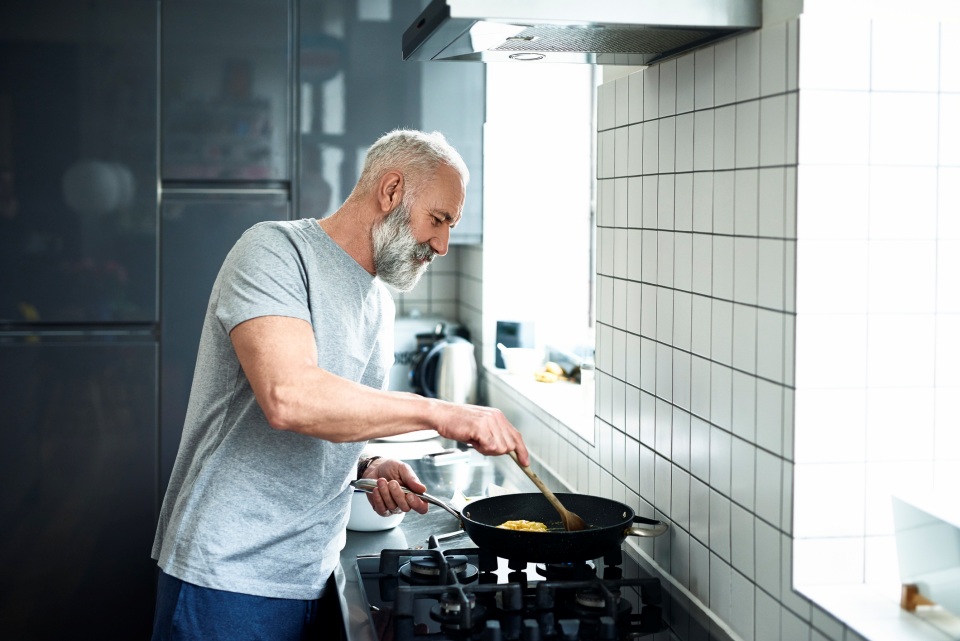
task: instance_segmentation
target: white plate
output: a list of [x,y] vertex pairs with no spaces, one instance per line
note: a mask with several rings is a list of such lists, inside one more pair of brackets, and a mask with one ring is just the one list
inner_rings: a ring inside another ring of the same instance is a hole
[[439,433],[434,430],[420,430],[412,432],[393,436],[383,437],[374,440],[385,442],[408,442],[421,441],[439,437]]

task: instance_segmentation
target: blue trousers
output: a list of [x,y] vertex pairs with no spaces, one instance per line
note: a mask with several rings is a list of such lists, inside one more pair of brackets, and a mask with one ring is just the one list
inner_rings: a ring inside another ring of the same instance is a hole
[[157,595],[152,641],[292,641],[335,640],[341,638],[342,621],[336,587],[332,576],[322,597],[317,600],[281,599],[249,595],[202,587],[188,583],[159,571]]

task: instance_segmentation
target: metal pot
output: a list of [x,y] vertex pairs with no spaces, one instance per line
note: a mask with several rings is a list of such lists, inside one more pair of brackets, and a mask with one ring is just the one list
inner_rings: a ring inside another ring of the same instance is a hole
[[[557,493],[557,497],[566,508],[578,514],[586,521],[588,529],[570,532],[564,530],[556,511],[541,493],[520,493],[472,500],[461,512],[439,499],[428,494],[417,494],[404,487],[404,492],[413,493],[447,511],[459,519],[464,530],[476,544],[501,558],[536,563],[558,563],[596,559],[620,546],[627,536],[655,537],[665,533],[669,527],[665,523],[637,516],[629,506],[606,498],[575,494]],[[547,532],[534,532],[513,530],[496,527],[506,521],[520,519],[546,523],[551,530]],[[369,492],[376,488],[376,481],[369,479],[361,479],[352,483],[356,488]]]

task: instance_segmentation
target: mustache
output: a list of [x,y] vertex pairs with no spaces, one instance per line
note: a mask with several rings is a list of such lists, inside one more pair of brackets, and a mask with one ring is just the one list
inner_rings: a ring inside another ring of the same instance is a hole
[[428,263],[432,261],[436,255],[435,253],[428,243],[417,244],[414,254],[415,258],[420,261],[424,261]]

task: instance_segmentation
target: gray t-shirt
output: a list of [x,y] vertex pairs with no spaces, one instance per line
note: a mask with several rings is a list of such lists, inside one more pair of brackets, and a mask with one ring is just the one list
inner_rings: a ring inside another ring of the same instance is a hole
[[364,443],[337,443],[270,428],[241,368],[228,333],[239,324],[254,317],[281,316],[304,319],[314,328],[319,368],[381,390],[393,361],[394,303],[386,287],[339,247],[312,218],[298,221],[260,223],[245,232],[228,255],[215,282],[206,313],[182,439],[160,515],[152,556],[166,573],[193,584],[235,592],[279,598],[318,599],[343,547],[353,478]]

